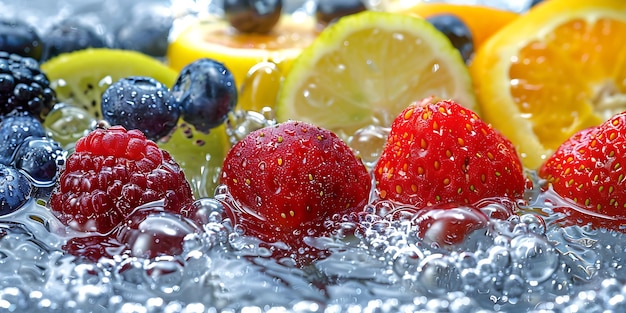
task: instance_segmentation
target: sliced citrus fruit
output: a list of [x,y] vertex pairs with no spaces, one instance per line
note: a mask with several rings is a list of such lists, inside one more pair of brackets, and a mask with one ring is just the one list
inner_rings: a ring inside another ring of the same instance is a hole
[[94,48],[77,51],[60,55],[42,64],[41,67],[48,77],[57,95],[58,100],[87,110],[97,118],[102,116],[100,108],[101,96],[109,85],[121,78],[129,76],[149,76],[170,87],[175,83],[178,73],[156,59],[141,53],[132,51],[101,48]]
[[477,109],[468,70],[460,55],[447,38],[424,19],[407,15],[373,11],[367,11],[344,17],[322,31],[317,39],[296,59],[281,88],[276,109],[277,120],[296,119],[306,121],[331,130],[345,138],[349,137],[356,131],[369,125],[388,127],[396,116],[412,102],[431,96],[454,99],[470,109]]
[[535,7],[493,35],[477,52],[471,64],[471,73],[484,118],[513,141],[522,157],[524,165],[528,168],[535,169],[564,141],[577,131],[598,124],[615,113],[626,109],[626,46],[616,39],[626,37],[626,1],[604,0],[593,1],[581,0],[552,0]]
[[265,61],[275,62],[283,73],[288,70],[292,62],[302,49],[310,44],[317,35],[314,20],[309,17],[296,17],[289,15],[283,15],[270,33],[265,34],[249,33],[240,33],[229,25],[227,21],[216,18],[199,19],[186,27],[169,45],[166,57],[168,64],[174,69],[179,71],[188,64],[200,58],[210,58],[225,64],[233,74],[237,85],[241,86],[248,72],[255,64]]
[[488,38],[504,26],[517,18],[519,14],[512,12],[492,7],[476,5],[469,5],[439,2],[418,2],[420,3],[409,5],[397,5],[388,8],[388,11],[406,14],[417,15],[425,18],[437,15],[446,14],[454,15],[463,21],[471,31],[475,47],[479,47]]
[[[153,58],[138,52],[102,48],[84,50],[61,55],[42,64],[42,69],[49,78],[58,98],[64,105],[55,106],[44,123],[48,130],[52,130],[53,137],[67,146],[73,144],[67,140],[75,141],[86,133],[89,119],[94,120],[101,118],[100,102],[102,93],[109,85],[123,77],[134,76],[147,76],[152,77],[170,87],[175,83],[178,75],[173,69]],[[197,132],[182,122],[167,142],[160,142],[159,145],[167,150],[181,166],[191,184],[196,196],[212,196],[217,185],[222,163],[229,147],[224,125],[214,129],[208,134]]]

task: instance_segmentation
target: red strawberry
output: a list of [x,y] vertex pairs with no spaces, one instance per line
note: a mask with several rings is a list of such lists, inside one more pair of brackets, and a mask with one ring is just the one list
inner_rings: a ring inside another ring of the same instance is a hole
[[446,100],[435,102],[431,97],[408,106],[394,121],[386,144],[374,171],[377,189],[381,198],[414,205],[418,208],[449,202],[471,204],[485,198],[495,197],[520,198],[525,188],[525,178],[520,160],[511,142],[483,121],[473,112],[450,100]]
[[[539,170],[539,176],[546,179],[558,194],[579,204],[583,210],[576,209],[569,212],[585,223],[590,221],[597,225],[608,225],[613,224],[617,230],[621,224],[625,224],[626,214],[626,112],[616,115],[599,126],[580,131],[564,142]],[[597,219],[605,215],[605,223]],[[586,209],[590,212],[583,213]]]
[[371,187],[371,179],[365,167],[346,144],[330,131],[302,122],[290,121],[255,131],[236,144],[229,152],[224,162],[221,182],[227,186],[231,195],[242,206],[239,210],[228,206],[237,223],[245,227],[248,232],[266,241],[282,241],[298,248],[304,236],[325,234],[324,223],[335,214],[341,214],[362,209],[367,204]]
[[106,233],[128,217],[137,206],[157,200],[164,200],[164,208],[168,211],[178,213],[182,207],[193,202],[191,188],[179,166],[166,151],[161,150],[155,143],[149,140],[138,130],[126,130],[118,125],[107,129],[97,129],[76,142],[75,151],[68,157],[65,170],[60,176],[58,185],[50,197],[49,206],[59,219],[76,230]]

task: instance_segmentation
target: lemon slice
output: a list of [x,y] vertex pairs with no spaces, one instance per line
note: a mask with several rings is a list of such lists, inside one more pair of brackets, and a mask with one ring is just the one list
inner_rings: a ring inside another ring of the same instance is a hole
[[301,53],[292,66],[283,83],[276,108],[276,116],[279,121],[294,119],[309,122],[328,129],[345,138],[365,126],[372,125],[387,127],[400,112],[412,102],[431,96],[450,98],[473,110],[477,108],[467,67],[460,55],[447,38],[424,19],[407,15],[373,11],[366,11],[341,18],[338,22],[324,29],[313,43]]
[[484,118],[513,142],[522,157],[522,161],[528,169],[537,169],[558,146],[577,131],[600,123],[613,115],[626,109],[626,46],[616,39],[626,37],[626,1],[604,0],[550,0],[543,3],[505,26],[485,42],[477,51],[470,68]]
[[114,82],[122,78],[130,76],[149,76],[170,87],[174,84],[177,78],[177,72],[155,59],[139,52],[101,48],[93,48],[62,54],[42,64],[41,68],[49,78],[51,86],[55,91],[59,101],[85,109],[98,119],[102,117],[100,106],[102,93]]
[[261,62],[269,61],[277,64],[281,72],[286,73],[294,59],[299,55],[303,48],[309,45],[317,35],[314,20],[309,17],[296,17],[289,15],[283,15],[273,29],[268,34],[241,33],[230,26],[225,20],[217,18],[200,19],[191,23],[172,41],[168,48],[166,56],[168,65],[178,71],[199,58],[211,58],[224,64],[233,74],[236,83],[239,87],[244,81],[249,70],[255,65]]

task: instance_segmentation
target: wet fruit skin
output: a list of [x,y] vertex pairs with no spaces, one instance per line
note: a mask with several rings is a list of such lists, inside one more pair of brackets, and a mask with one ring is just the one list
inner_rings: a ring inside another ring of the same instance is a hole
[[17,210],[31,197],[32,186],[29,180],[20,172],[16,168],[2,164],[0,164],[0,216],[4,216]]
[[211,59],[203,58],[193,62],[185,67],[180,73],[176,82],[171,90],[176,102],[180,107],[183,120],[194,126],[198,131],[208,133],[211,129],[220,125],[226,120],[228,113],[232,111],[237,103],[238,93],[234,78],[230,70],[221,63]]
[[367,9],[362,0],[318,0],[316,5],[315,16],[318,25],[324,27],[342,17],[350,14],[354,14],[363,11]]
[[[342,214],[361,210],[368,201],[371,183],[369,174],[361,161],[356,158],[350,148],[334,134],[326,130],[303,122],[290,121],[252,132],[230,150],[224,162],[221,182],[226,185],[231,195],[238,203],[240,207],[228,206],[228,212],[236,223],[244,227],[248,234],[269,242],[282,241],[296,251],[304,245],[304,236],[324,235],[326,231],[323,224],[335,214]],[[294,236],[294,231],[300,234]]]
[[59,178],[59,183],[51,195],[48,205],[61,222],[79,231],[88,231],[107,233],[128,217],[135,208],[152,201],[163,200],[165,210],[176,213],[193,201],[191,188],[179,166],[166,151],[160,149],[154,142],[149,140],[138,130],[127,130],[120,126],[114,126],[105,130],[98,128],[79,140],[76,144],[74,152],[68,157],[65,169]]
[[40,60],[42,53],[42,42],[39,35],[34,27],[23,21],[12,19],[0,19],[0,51],[17,54],[26,57],[30,57],[36,60]]
[[563,143],[556,151],[539,169],[539,175],[546,180],[558,194],[577,203],[583,209],[577,210],[571,210],[574,216],[578,216],[584,224],[593,219],[586,216],[580,213],[587,210],[590,215],[602,215],[619,220],[610,225],[618,231],[626,216],[626,188],[624,188],[624,178],[626,174],[626,127],[626,112],[614,116],[599,126],[586,129],[575,134]]
[[107,43],[105,37],[99,34],[87,25],[77,20],[67,19],[53,25],[43,36],[43,52],[41,58],[42,62],[52,58],[60,54],[88,48],[99,48],[106,47]]
[[2,102],[0,108],[0,115],[4,115],[15,111],[32,113],[30,114],[41,119],[48,113],[55,101],[55,93],[50,86],[49,80],[46,75],[41,69],[38,62],[34,59],[29,57],[23,57],[17,54],[5,52],[0,49],[0,98]]
[[156,141],[171,133],[175,128],[180,116],[180,107],[171,94],[168,87],[152,78],[143,76],[133,76],[131,77],[123,78],[115,82],[104,91],[101,103],[103,118],[112,125],[120,125],[128,129],[140,129],[148,139]]
[[282,11],[283,0],[223,0],[223,6],[225,17],[229,22],[232,27],[243,33],[257,33],[264,34],[269,33],[279,20]]
[[0,116],[0,163],[7,165],[12,164],[14,151],[29,137],[45,137],[46,135],[44,128],[39,119],[25,112],[21,112],[4,116]]
[[377,190],[381,198],[413,205],[419,209],[428,206],[450,202],[465,204],[471,204],[485,198],[500,197],[515,199],[521,198],[526,182],[520,160],[511,142],[483,121],[472,111],[451,100],[439,100],[427,98],[410,105],[396,117],[392,125],[390,133],[380,158],[374,169]]
[[440,31],[446,35],[453,45],[461,54],[466,63],[469,63],[474,52],[474,46],[471,32],[467,25],[459,18],[451,14],[439,14],[427,17],[426,20],[428,21]]

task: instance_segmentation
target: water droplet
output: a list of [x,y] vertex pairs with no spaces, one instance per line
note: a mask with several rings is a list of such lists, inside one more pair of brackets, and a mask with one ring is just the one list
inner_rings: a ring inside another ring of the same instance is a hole
[[526,279],[531,286],[536,286],[540,283],[548,279],[554,272],[558,265],[558,255],[553,247],[546,241],[545,237],[541,237],[534,235],[524,235],[513,238],[511,245],[515,262],[521,265],[520,273]]

